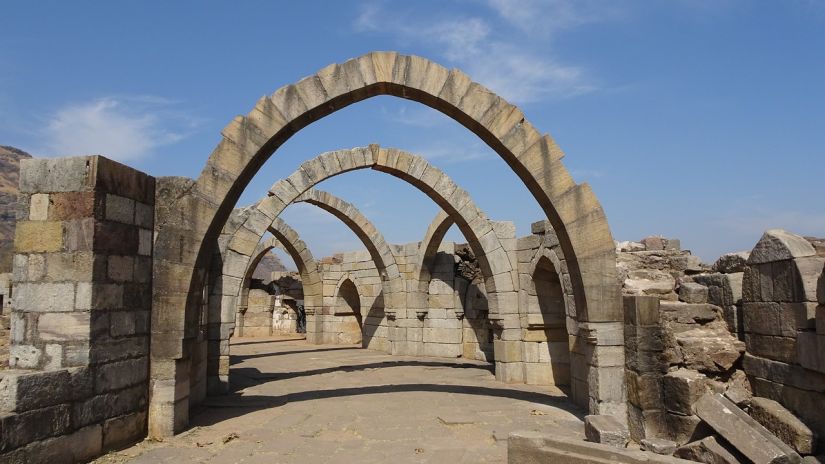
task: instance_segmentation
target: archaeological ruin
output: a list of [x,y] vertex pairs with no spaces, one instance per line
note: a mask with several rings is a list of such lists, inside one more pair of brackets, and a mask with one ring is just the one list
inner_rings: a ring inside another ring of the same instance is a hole
[[[101,156],[21,160],[12,274],[0,277],[1,349],[7,351],[8,365],[0,369],[0,463],[85,462],[145,440],[159,444],[191,431],[201,409],[237,392],[232,375],[239,347],[234,339],[305,338],[302,347],[348,348],[410,362],[457,359],[489,367],[497,384],[558,392],[575,419],[543,430],[513,430],[496,439],[506,442],[507,462],[636,463],[648,462],[775,463],[824,462],[825,433],[825,240],[769,229],[750,251],[730,253],[707,265],[671,237],[651,236],[638,241],[615,242],[606,215],[588,184],[577,184],[562,162],[564,155],[553,139],[530,124],[520,110],[458,70],[450,70],[424,58],[389,52],[375,52],[327,67],[258,101],[247,115],[232,119],[197,179],[151,176]],[[455,120],[494,150],[526,186],[546,215],[532,224],[530,235],[520,237],[508,218],[491,218],[443,170],[417,154],[377,144],[307,155],[293,174],[273,181],[266,196],[250,206],[236,207],[241,194],[265,161],[299,130],[343,108],[379,95],[408,99],[434,109]],[[323,190],[324,180],[366,168],[395,177],[422,192],[441,209],[417,243],[389,243],[369,218],[352,204]],[[297,202],[319,208],[350,228],[364,248],[317,257],[280,213]],[[298,272],[276,271],[255,278],[260,262],[275,248],[293,259]],[[446,241],[447,231],[456,225],[467,243]]]

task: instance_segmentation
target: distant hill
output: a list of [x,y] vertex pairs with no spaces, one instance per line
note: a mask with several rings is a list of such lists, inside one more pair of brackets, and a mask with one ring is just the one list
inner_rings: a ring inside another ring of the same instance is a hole
[[281,261],[278,256],[272,253],[267,253],[261,260],[253,274],[253,278],[262,280],[262,281],[267,283],[271,281],[272,277],[271,276],[272,272],[284,272],[288,270]]
[[11,272],[12,264],[14,234],[16,218],[16,209],[19,181],[19,165],[21,159],[33,157],[29,154],[16,148],[7,146],[0,146],[0,272]]

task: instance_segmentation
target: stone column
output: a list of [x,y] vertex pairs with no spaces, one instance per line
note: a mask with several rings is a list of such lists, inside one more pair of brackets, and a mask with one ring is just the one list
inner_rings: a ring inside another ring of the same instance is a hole
[[[98,443],[96,451],[114,448],[145,437],[147,411],[149,332],[151,303],[152,243],[154,208],[154,178],[103,157],[90,157],[22,160],[20,172],[20,196],[15,243],[14,271],[15,295],[11,324],[10,367],[35,371],[3,377],[6,389],[15,392],[2,409],[31,415],[30,407],[56,404],[47,422],[60,424],[63,419],[51,416],[65,410],[65,427],[55,434],[63,435],[82,429],[85,436],[101,435],[102,441],[92,438],[86,443]],[[38,393],[42,398],[27,406],[27,388],[41,376],[58,376],[63,370],[68,372],[66,383],[44,381]],[[88,449],[77,456],[96,454]],[[18,436],[17,445],[29,441]]]

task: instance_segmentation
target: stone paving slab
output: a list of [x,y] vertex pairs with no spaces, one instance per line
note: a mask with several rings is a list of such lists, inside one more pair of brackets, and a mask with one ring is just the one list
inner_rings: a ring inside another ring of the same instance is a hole
[[231,380],[238,388],[231,395],[210,398],[192,414],[192,429],[162,442],[145,441],[132,447],[97,459],[98,464],[133,463],[293,463],[372,462],[416,463],[433,462],[468,463],[506,463],[507,433],[516,430],[551,431],[570,438],[584,439],[583,411],[576,409],[557,388],[507,384],[495,381],[490,365],[475,361],[391,356],[350,346],[310,345],[303,341],[270,339],[233,339]]

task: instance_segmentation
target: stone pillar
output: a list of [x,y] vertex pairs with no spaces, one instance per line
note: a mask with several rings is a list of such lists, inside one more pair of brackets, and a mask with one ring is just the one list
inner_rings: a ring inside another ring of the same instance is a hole
[[[82,458],[138,440],[146,434],[150,313],[151,309],[152,243],[154,209],[154,178],[101,156],[22,160],[20,172],[20,196],[15,243],[14,271],[15,295],[11,323],[10,367],[20,369],[30,369],[35,372],[8,375],[3,378],[5,390],[14,392],[2,409],[16,413],[20,417],[34,417],[41,413],[44,427],[49,423],[52,436],[83,433],[95,445],[72,456]],[[38,382],[38,376],[43,376],[42,390],[36,389],[39,400],[26,402],[27,386]],[[65,371],[65,381],[49,382],[47,378],[58,377]],[[18,435],[15,444],[20,445],[32,441]],[[19,452],[35,452],[29,446]],[[48,437],[42,433],[33,437],[40,439]]]
[[[777,401],[797,415],[820,437],[825,437],[825,418],[820,408],[825,401],[825,346],[822,308],[818,309],[817,287],[823,288],[823,270],[825,259],[807,239],[783,230],[775,229],[766,231],[750,254],[743,281],[743,322],[747,352],[744,358],[743,366],[755,395]],[[825,446],[825,438],[820,438],[820,442]]]

